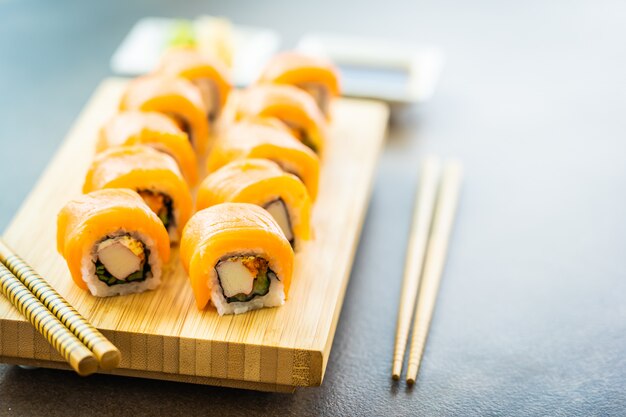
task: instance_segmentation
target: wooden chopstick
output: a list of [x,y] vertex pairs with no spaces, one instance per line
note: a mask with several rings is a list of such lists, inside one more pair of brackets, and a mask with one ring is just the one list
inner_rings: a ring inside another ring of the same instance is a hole
[[437,200],[434,218],[426,255],[417,305],[415,313],[406,381],[409,385],[415,382],[420,365],[433,313],[440,281],[446,259],[448,244],[457,208],[462,176],[462,167],[459,161],[453,161],[445,164],[440,188]]
[[30,322],[64,358],[77,373],[84,376],[97,372],[98,362],[94,354],[53,314],[43,304],[18,278],[14,276],[4,264],[0,263],[0,289],[7,298]]
[[[9,283],[13,280],[17,280],[44,308],[48,312],[60,322],[88,351],[92,352],[100,367],[105,370],[110,370],[118,366],[121,359],[121,353],[107,338],[91,324],[76,310],[43,278],[28,265],[0,239],[0,261],[11,276],[6,275],[5,280]],[[74,366],[71,361],[70,365],[80,373]],[[14,288],[20,287],[13,283]],[[46,312],[40,313],[45,317]],[[15,307],[21,308],[14,303]],[[24,300],[28,299],[24,296]]]
[[434,209],[441,164],[440,159],[434,156],[429,156],[423,160],[420,174],[419,187],[416,195],[412,226],[406,254],[404,275],[399,306],[392,367],[392,378],[397,380],[401,375],[410,326],[414,311],[428,238],[430,231]]

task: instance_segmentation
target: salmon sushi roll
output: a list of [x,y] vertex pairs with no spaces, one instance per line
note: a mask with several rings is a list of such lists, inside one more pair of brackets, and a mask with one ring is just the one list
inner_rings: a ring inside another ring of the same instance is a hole
[[192,211],[192,197],[188,186],[182,176],[174,159],[167,155],[144,145],[111,148],[102,152],[96,156],[88,171],[83,189],[84,193],[106,188],[130,188],[138,193],[161,220],[168,232],[172,242],[178,242],[183,228]]
[[163,114],[155,112],[125,111],[115,115],[101,128],[99,137],[96,147],[96,152],[101,152],[111,147],[144,144],[152,147],[173,157],[176,161],[183,175],[191,185],[195,185],[198,180],[197,158],[187,136],[173,120]]
[[312,97],[305,92],[291,85],[266,84],[253,86],[241,92],[233,99],[234,103],[228,105],[232,107],[228,113],[230,120],[225,120],[226,123],[239,121],[251,118],[276,118],[285,124],[296,138],[315,152],[321,154],[327,134],[327,125],[324,117]]
[[310,149],[291,136],[281,124],[271,119],[256,119],[240,122],[229,126],[215,142],[214,147],[208,159],[208,171],[212,172],[232,161],[248,158],[257,158],[268,159],[276,163],[286,172],[296,175],[305,185],[313,201],[317,196],[320,167],[319,157]]
[[232,86],[229,80],[228,70],[221,62],[206,55],[194,48],[172,48],[163,55],[158,71],[168,75],[185,78],[192,82],[200,91],[206,106],[209,125],[212,126],[218,118],[225,103]]
[[310,228],[311,202],[306,188],[300,179],[294,175],[285,172],[274,162],[264,159],[244,159],[229,163],[206,177],[198,189],[196,208],[200,210],[218,204],[226,202],[236,202],[256,204],[264,208],[269,212],[280,227],[288,241],[294,246],[294,243],[309,239],[311,234]]
[[199,211],[192,217],[184,229],[180,250],[180,258],[189,276],[198,309],[204,309],[210,300],[220,315],[229,314],[238,314],[265,307],[274,307],[284,304],[289,288],[292,276],[294,253],[278,224],[267,211],[256,205],[244,203],[223,203]]
[[311,95],[326,118],[330,118],[330,104],[333,98],[339,96],[340,92],[339,72],[335,66],[327,59],[311,56],[296,52],[284,52],[274,56],[266,66],[262,72],[259,83],[267,83],[288,84],[302,89]]
[[65,258],[74,282],[81,288],[89,291],[92,295],[102,297],[142,292],[158,287],[161,277],[163,264],[168,261],[170,254],[168,234],[160,219],[154,214],[137,193],[128,189],[105,189],[83,195],[67,203],[57,216],[57,250]]
[[204,154],[208,148],[208,137],[209,127],[207,117],[207,108],[201,92],[193,83],[184,78],[154,74],[137,78],[131,81],[120,102],[120,111],[129,110],[152,111],[162,113],[172,118],[187,135],[194,149],[200,154]]

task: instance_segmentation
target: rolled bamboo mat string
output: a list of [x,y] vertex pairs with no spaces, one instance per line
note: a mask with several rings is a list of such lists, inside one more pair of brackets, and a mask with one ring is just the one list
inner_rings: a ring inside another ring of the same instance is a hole
[[95,355],[101,368],[105,370],[110,370],[118,366],[121,359],[121,353],[104,335],[91,324],[73,307],[42,277],[0,239],[0,261],[21,284],[39,300],[43,306],[53,314],[60,322],[64,326],[77,337],[79,341]]
[[95,356],[60,320],[48,310],[40,300],[16,277],[0,262],[0,289],[7,298],[18,310],[47,340],[62,356],[78,374],[85,376],[97,372],[98,362]]

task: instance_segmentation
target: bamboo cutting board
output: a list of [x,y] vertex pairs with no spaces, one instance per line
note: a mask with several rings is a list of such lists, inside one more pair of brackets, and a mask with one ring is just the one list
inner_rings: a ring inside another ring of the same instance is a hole
[[[316,386],[322,382],[367,206],[376,163],[384,138],[389,109],[383,104],[371,101],[340,99],[335,103],[331,132],[322,162],[319,195],[313,210],[314,240],[306,244],[296,255],[294,275],[288,299],[283,307],[259,310],[236,316],[219,316],[212,306],[202,312],[197,309],[176,249],[164,272],[161,287],[151,292],[111,298],[95,298],[73,284],[64,260],[56,251],[56,215],[67,201],[80,194],[85,174],[92,159],[99,126],[114,113],[127,81],[120,79],[108,79],[100,85],[58,152],[5,232],[4,239],[79,311],[108,337],[122,351],[122,362],[113,374],[271,391],[289,392],[300,386]],[[5,298],[0,298],[0,361],[55,368],[69,368],[62,359]]]

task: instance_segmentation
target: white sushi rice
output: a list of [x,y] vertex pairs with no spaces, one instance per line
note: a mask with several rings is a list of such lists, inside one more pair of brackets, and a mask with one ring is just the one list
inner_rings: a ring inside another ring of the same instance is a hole
[[82,277],[93,296],[104,297],[137,293],[157,288],[160,283],[162,268],[162,262],[158,254],[158,250],[154,241],[151,237],[142,233],[135,231],[128,231],[121,229],[113,233],[107,235],[106,238],[121,236],[128,234],[133,238],[143,243],[150,253],[148,260],[150,269],[145,280],[138,282],[133,282],[109,286],[105,283],[99,280],[95,271],[95,263],[97,260],[97,248],[100,241],[96,241],[91,248],[86,248],[84,252],[81,267]]
[[167,228],[168,236],[169,234],[170,243],[174,244],[179,242],[180,234],[179,232],[180,228],[179,224],[180,222],[179,213],[178,211],[175,207],[172,214],[175,221],[175,227],[171,227],[171,226]]
[[[257,296],[249,301],[243,302],[234,302],[228,303],[225,298],[222,291],[217,274],[213,266],[209,271],[209,279],[207,284],[211,290],[211,302],[216,308],[220,316],[227,314],[241,314],[249,311],[266,307],[275,307],[283,305],[285,300],[284,285],[280,280],[271,277],[270,281],[269,292],[263,296]],[[278,276],[280,276],[279,272],[270,263],[270,269]],[[242,254],[225,255],[223,258],[227,258],[233,256],[241,256]],[[249,255],[251,252],[247,251],[245,255]],[[263,256],[258,254],[255,256]]]

